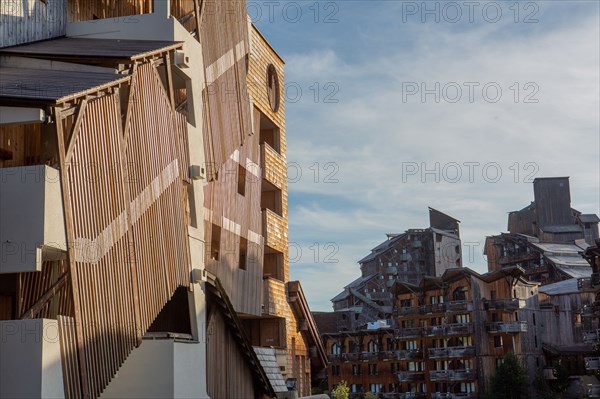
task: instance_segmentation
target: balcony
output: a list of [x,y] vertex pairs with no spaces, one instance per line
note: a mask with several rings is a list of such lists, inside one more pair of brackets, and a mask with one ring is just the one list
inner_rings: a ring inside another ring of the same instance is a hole
[[445,303],[446,311],[449,312],[469,312],[473,310],[473,304],[471,301],[461,300],[459,301],[453,301],[447,302]]
[[287,304],[285,288],[285,283],[274,278],[270,278],[263,279],[263,298],[262,311],[263,315],[285,317],[285,312]]
[[432,393],[431,395],[431,399],[476,399],[477,395],[474,393],[442,393],[438,392],[436,393]]
[[404,382],[419,381],[424,380],[424,373],[421,371],[400,371],[396,373],[397,378],[400,382]]
[[431,370],[430,373],[430,381],[470,381],[475,380],[476,376],[474,371],[469,370]]
[[600,341],[600,329],[596,329],[598,330],[584,332],[583,335],[583,339],[584,343],[594,343]]
[[427,397],[425,393],[407,392],[405,393],[384,393],[383,396],[384,399],[424,399]]
[[[58,339],[59,324],[57,320],[39,319],[29,319],[25,320],[12,320],[0,321],[0,330],[2,334],[0,341],[0,369],[2,373],[0,377],[0,398],[64,398],[63,379],[63,373],[61,369],[61,356],[63,362],[68,355],[65,353],[62,358],[61,351],[65,349],[63,339]],[[65,318],[70,320],[65,323],[69,332],[74,334],[74,323],[71,318]],[[66,345],[67,350],[71,347]]]
[[442,358],[459,358],[470,357],[475,356],[475,347],[470,346],[468,347],[458,347],[436,348],[429,348],[429,358],[433,359]]
[[56,169],[43,165],[7,168],[0,169],[0,235],[0,251],[3,255],[0,260],[0,273],[17,273],[41,271],[43,261],[48,260],[66,259],[66,239],[64,227],[63,206],[59,173]]
[[393,296],[390,292],[386,291],[387,292],[370,292],[365,294],[366,297],[373,300],[390,300],[394,297]]
[[395,352],[395,359],[398,360],[405,360],[422,359],[423,357],[423,352],[419,350],[399,350]]
[[434,336],[445,335],[446,333],[446,329],[444,325],[441,325],[437,326],[431,326],[426,328],[426,335],[429,336]]
[[287,236],[284,219],[269,209],[263,209],[262,214],[262,220],[264,241],[265,245],[283,253],[285,253],[287,249]]
[[261,157],[261,162],[262,178],[266,180],[279,189],[283,188],[286,178],[286,165],[282,157],[272,147],[265,143],[260,145]]
[[585,360],[585,367],[587,371],[595,371],[600,370],[600,357],[586,357]]
[[587,394],[590,399],[593,398],[600,398],[600,385],[595,385],[589,384],[587,387]]
[[600,317],[600,301],[597,301],[592,304],[586,305],[582,308],[582,317]]
[[485,310],[504,311],[514,311],[520,309],[520,301],[517,299],[497,299],[488,301],[485,305]]
[[600,286],[600,272],[594,272],[596,273],[592,273],[591,279],[592,281],[592,285],[595,287]]
[[407,307],[400,307],[395,310],[396,315],[399,316],[414,316],[420,314],[420,306],[411,306]]
[[354,352],[356,353],[343,353],[339,355],[339,359],[344,362],[356,362],[361,361],[363,360],[362,353],[358,352]]
[[488,331],[491,333],[518,333],[527,332],[527,323],[523,321],[506,321],[504,322],[493,322],[488,325]]
[[591,277],[586,277],[584,278],[579,278],[577,281],[577,285],[579,290],[589,290],[593,288],[592,279]]
[[473,333],[473,325],[470,323],[454,323],[437,326],[431,326],[426,329],[426,335],[430,336],[451,335],[467,335]]
[[397,337],[400,339],[411,338],[415,338],[421,336],[424,330],[420,327],[414,327],[412,328],[407,328],[399,329],[397,333]]

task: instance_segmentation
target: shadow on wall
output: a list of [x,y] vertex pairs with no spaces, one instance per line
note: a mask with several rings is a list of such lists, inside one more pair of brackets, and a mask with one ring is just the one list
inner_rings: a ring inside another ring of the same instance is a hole
[[3,33],[0,37],[0,48],[19,44],[62,36],[66,35],[67,15],[67,0],[3,0],[0,4],[0,26],[2,26]]

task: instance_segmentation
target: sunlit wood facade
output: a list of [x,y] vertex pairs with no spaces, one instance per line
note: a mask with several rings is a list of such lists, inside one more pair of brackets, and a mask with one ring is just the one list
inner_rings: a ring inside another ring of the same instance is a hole
[[[0,124],[0,169],[3,178],[28,187],[32,167],[55,175],[56,207],[36,209],[34,214],[53,214],[41,228],[44,237],[63,236],[56,242],[34,242],[31,250],[7,239],[0,271],[0,320],[52,318],[58,321],[64,394],[69,398],[119,395],[109,388],[133,351],[140,351],[147,339],[177,339],[206,346],[205,366],[197,371],[210,398],[273,397],[276,393],[252,347],[273,347],[280,356],[281,378],[293,380],[300,395],[310,395],[311,373],[326,363],[319,336],[299,282],[289,282],[285,121],[283,61],[248,21],[243,1],[173,1],[164,4],[151,1],[72,1],[64,1],[60,22],[34,35],[20,34],[1,43],[24,45],[0,49],[3,56],[0,105],[16,112],[10,123]],[[132,21],[138,23],[108,32],[101,24]],[[29,44],[36,40],[64,35],[66,30],[79,36]],[[29,19],[19,19],[16,10],[10,26],[28,27]],[[50,12],[49,5],[35,4],[41,20]],[[23,229],[5,225],[1,231],[8,236]],[[33,189],[48,189],[49,181],[32,183]],[[134,30],[150,32],[150,40],[138,38]],[[161,21],[153,33],[148,21]],[[166,11],[164,21],[156,15]]]

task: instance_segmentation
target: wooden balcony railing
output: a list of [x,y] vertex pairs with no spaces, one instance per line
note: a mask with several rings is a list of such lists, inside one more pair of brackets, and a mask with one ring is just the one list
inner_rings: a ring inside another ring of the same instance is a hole
[[263,280],[263,307],[262,311],[265,315],[285,317],[285,308],[287,303],[285,289],[285,283],[279,280],[270,277]]
[[598,330],[588,331],[583,333],[583,339],[584,343],[594,343],[600,341],[600,329],[596,329]]
[[488,331],[491,333],[518,333],[527,332],[527,323],[523,321],[504,321],[502,322],[493,322],[488,325]]
[[475,372],[471,370],[430,370],[430,381],[468,381],[475,380],[476,376]]
[[275,151],[272,147],[265,143],[262,143],[260,147],[262,177],[279,189],[283,188],[286,178],[286,165],[281,155]]
[[600,370],[600,357],[586,357],[585,360],[585,366],[586,370],[591,371],[593,371]]
[[505,310],[512,311],[520,309],[520,301],[517,299],[498,299],[494,300],[491,300],[485,303],[485,310],[494,310],[496,311],[501,310]]
[[262,214],[263,235],[266,245],[274,249],[284,253],[286,249],[286,232],[284,220],[283,218],[272,211],[268,209],[263,209]]
[[451,335],[467,335],[473,333],[473,323],[451,323],[453,324],[448,324],[436,326],[431,326],[426,329],[426,335],[430,336]]
[[424,373],[421,371],[401,371],[396,373],[396,375],[397,379],[401,382],[416,381],[424,380]]
[[457,358],[470,357],[475,356],[475,347],[471,346],[466,347],[458,347],[436,348],[429,348],[429,358]]

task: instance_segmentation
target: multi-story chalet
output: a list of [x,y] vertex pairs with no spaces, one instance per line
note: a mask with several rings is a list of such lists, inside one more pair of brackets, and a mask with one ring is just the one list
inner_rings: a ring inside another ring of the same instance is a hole
[[[582,292],[592,292],[591,303],[581,308],[581,316],[584,327],[583,336],[583,342],[592,346],[593,351],[587,354],[585,361],[585,367],[588,374],[594,374],[597,376],[600,371],[600,239],[596,239],[595,245],[590,247],[585,251],[584,256],[589,262],[592,268],[592,276],[588,279],[578,279],[578,287]],[[600,384],[590,386],[587,394],[591,397],[600,397]]]
[[527,279],[545,284],[572,278],[590,277],[591,271],[589,264],[582,258],[581,253],[598,238],[598,216],[594,214],[584,214],[571,208],[569,177],[554,177],[552,178],[538,178],[534,180],[534,201],[522,210],[511,212],[508,218],[508,232],[486,238],[485,251],[488,261],[488,271],[497,270],[504,267],[519,266],[526,270]]
[[289,281],[284,84],[283,61],[248,20],[244,1],[222,0],[23,1],[2,3],[0,46],[0,397],[104,398],[117,397],[256,398],[310,394],[311,374],[325,366],[325,354],[300,284]]
[[391,319],[394,298],[390,289],[396,281],[418,284],[425,276],[440,276],[448,269],[458,268],[462,266],[459,230],[459,221],[434,209],[429,208],[430,227],[423,229],[412,229],[400,234],[387,234],[387,240],[372,249],[371,253],[359,261],[362,276],[344,287],[344,291],[332,299],[334,309],[340,331],[346,330],[350,331],[364,327],[369,322],[381,319]]
[[325,345],[330,361],[328,372],[329,384],[331,388],[344,379],[355,393],[378,392],[386,398],[471,398],[484,397],[489,377],[494,374],[496,365],[508,351],[518,353],[532,371],[529,378],[533,384],[536,367],[544,365],[540,332],[535,315],[538,284],[524,280],[522,268],[513,267],[481,275],[467,268],[448,269],[441,277],[424,277],[418,285],[397,281],[391,289],[394,294],[397,329],[389,329],[384,326],[372,325],[370,330],[324,334]]

